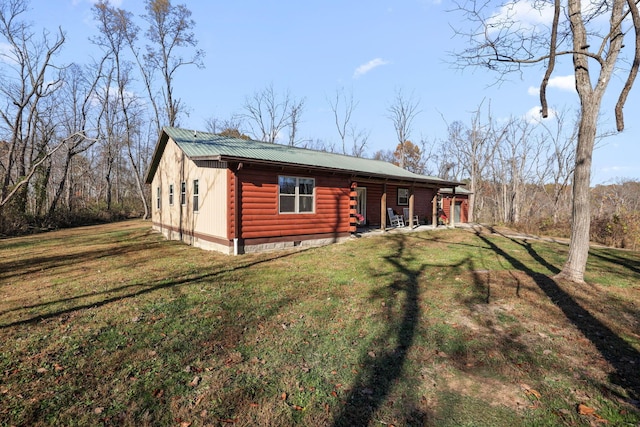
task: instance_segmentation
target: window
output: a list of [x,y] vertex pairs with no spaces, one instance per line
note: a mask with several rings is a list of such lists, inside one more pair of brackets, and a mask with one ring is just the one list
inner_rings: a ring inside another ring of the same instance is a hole
[[301,178],[295,177],[279,176],[279,213],[310,213],[314,212],[314,196],[315,180],[311,178]]
[[157,209],[160,209],[161,207],[161,189],[158,185],[156,195],[156,205]]
[[172,206],[174,201],[174,186],[175,185],[171,184],[169,186],[169,205]]
[[186,182],[182,181],[184,182],[181,182],[181,188],[180,201],[181,205],[186,205]]
[[193,181],[193,210],[194,212],[198,212],[199,208],[199,182],[197,179]]
[[409,203],[409,189],[405,188],[398,188],[397,193],[397,204],[400,205],[408,205]]

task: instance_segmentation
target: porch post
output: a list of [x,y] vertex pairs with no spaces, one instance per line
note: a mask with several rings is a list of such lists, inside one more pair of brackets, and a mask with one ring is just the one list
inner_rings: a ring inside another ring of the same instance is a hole
[[417,224],[414,224],[414,186],[410,186],[409,207],[409,228],[411,229]]
[[455,187],[453,187],[452,190],[452,196],[450,208],[450,225],[451,227],[455,227],[455,202],[456,198]]
[[433,227],[437,227],[437,209],[438,193],[439,189],[436,188],[432,199],[432,225]]
[[356,216],[357,212],[356,208],[357,202],[357,186],[358,186],[356,181],[352,181],[350,186],[349,199],[349,232],[354,234],[357,230],[357,223]]
[[386,220],[387,215],[386,211],[387,193],[387,185],[385,182],[383,185],[383,189],[381,197],[381,230],[385,231],[387,224],[387,218]]

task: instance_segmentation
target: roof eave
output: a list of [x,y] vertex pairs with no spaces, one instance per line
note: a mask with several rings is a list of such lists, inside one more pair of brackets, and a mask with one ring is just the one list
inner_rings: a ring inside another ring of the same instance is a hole
[[353,176],[355,178],[359,177],[367,179],[374,179],[391,180],[408,184],[417,183],[435,186],[439,188],[450,187],[456,187],[463,184],[452,181],[435,180],[426,178],[415,177],[415,178],[384,174],[378,174],[364,173],[358,170],[326,167],[314,165],[308,165],[292,163],[241,157],[235,156],[217,155],[215,156],[202,156],[192,159],[203,160],[214,160],[232,162],[240,162],[255,163],[275,166],[304,168],[312,170],[327,171]]
[[155,148],[154,152],[152,156],[152,161],[147,172],[145,176],[145,184],[151,184],[163,153],[169,138],[169,136],[165,130],[163,129],[160,134],[158,143]]

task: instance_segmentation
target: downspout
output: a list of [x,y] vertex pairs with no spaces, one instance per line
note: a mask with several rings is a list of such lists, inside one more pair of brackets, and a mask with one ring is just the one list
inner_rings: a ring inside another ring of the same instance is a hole
[[385,231],[387,224],[387,186],[386,182],[384,183],[383,184],[383,189],[381,197],[381,231]]
[[234,173],[234,207],[235,205],[234,214],[234,224],[233,247],[233,255],[240,255],[241,222],[241,182],[239,176],[239,172],[242,168],[244,164],[239,163],[235,172]]

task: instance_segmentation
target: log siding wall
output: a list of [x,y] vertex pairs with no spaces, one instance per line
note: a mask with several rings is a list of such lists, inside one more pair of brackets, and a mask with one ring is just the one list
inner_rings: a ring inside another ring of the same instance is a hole
[[[326,234],[341,234],[350,232],[349,202],[350,198],[350,181],[347,177],[325,176],[318,176],[312,173],[299,170],[256,169],[246,168],[239,171],[238,176],[241,183],[242,204],[240,208],[241,226],[241,238],[246,239],[269,238],[277,237]],[[278,176],[289,176],[315,179],[314,213],[279,213]]]
[[[456,194],[455,199],[455,204],[461,204],[460,221],[462,223],[468,222],[468,215],[469,201],[467,195]],[[449,194],[442,196],[442,208],[447,216],[447,218],[451,218],[451,215],[453,215],[453,211],[451,207],[452,196]]]

